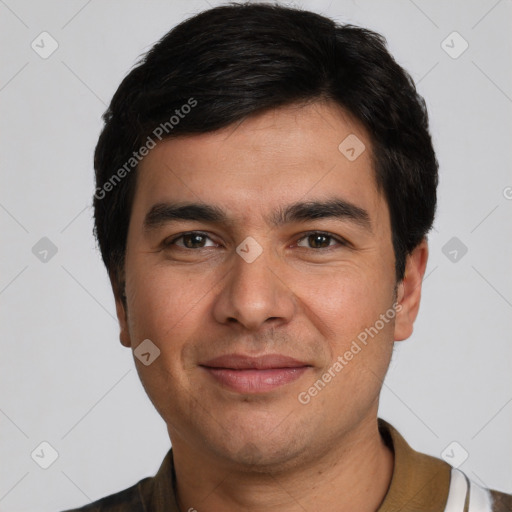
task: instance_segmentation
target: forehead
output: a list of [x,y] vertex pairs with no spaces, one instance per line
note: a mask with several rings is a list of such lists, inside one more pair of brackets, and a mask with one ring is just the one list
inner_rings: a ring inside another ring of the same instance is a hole
[[362,126],[334,103],[319,102],[303,106],[293,105],[272,110],[247,118],[243,121],[214,132],[166,139],[157,144],[139,165],[133,215],[143,215],[153,204],[180,201],[199,202],[218,205],[241,221],[250,222],[257,211],[264,215],[282,205],[313,199],[338,197],[379,215],[378,209],[387,208],[376,188],[372,160],[370,139]]

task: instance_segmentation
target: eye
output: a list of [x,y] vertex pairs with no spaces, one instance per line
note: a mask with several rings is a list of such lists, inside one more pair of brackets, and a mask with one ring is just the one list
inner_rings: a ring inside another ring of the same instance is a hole
[[[182,248],[189,249],[199,249],[207,247],[213,247],[218,245],[209,238],[205,233],[199,232],[187,232],[189,233],[184,233],[168,241],[164,242],[164,246],[167,247],[175,245]],[[205,245],[207,240],[210,240],[211,245]],[[182,243],[176,243],[180,241]]]
[[[345,246],[348,245],[343,239],[330,234],[325,232],[310,232],[298,240],[297,245],[299,247],[303,247],[315,249],[323,249],[335,246],[337,242],[337,244]],[[300,244],[305,241],[307,245],[302,245]]]

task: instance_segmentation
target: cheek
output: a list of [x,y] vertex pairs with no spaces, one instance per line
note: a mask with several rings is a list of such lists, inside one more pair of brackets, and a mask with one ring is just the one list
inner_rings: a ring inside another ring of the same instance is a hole
[[209,292],[218,280],[213,272],[201,274],[172,269],[163,265],[145,265],[143,261],[139,266],[128,267],[132,272],[127,272],[128,322],[131,338],[134,346],[148,338],[160,349],[160,355],[150,366],[146,367],[136,360],[137,368],[148,394],[160,401],[159,396],[168,397],[181,388],[188,388],[188,369],[190,369],[191,353],[198,342],[202,340],[206,331],[211,305],[208,299]]
[[161,353],[148,367],[134,357],[137,370],[141,381],[154,406],[170,425],[178,411],[186,416],[193,413],[187,400],[189,387],[186,359],[186,351],[192,340],[198,337],[198,315],[205,319],[204,304],[201,300],[209,288],[195,280],[182,274],[157,266],[152,267],[142,265],[130,268],[131,272],[127,272],[128,320],[130,334],[134,349],[142,340],[149,339],[157,346]]
[[[337,377],[334,384],[324,396],[325,401],[331,398],[338,403],[340,408],[359,400],[362,406],[373,400],[377,396],[391,356],[394,337],[394,311],[390,309],[392,305],[392,285],[383,281],[384,275],[378,267],[371,269],[354,266],[338,269],[329,276],[302,281],[303,298],[308,304],[310,322],[316,322],[317,328],[325,339],[329,357],[324,366],[314,378],[330,377],[326,372],[334,373]],[[332,367],[337,360],[339,364],[336,368]]]
[[367,266],[358,266],[354,264],[334,269],[329,272],[323,272],[307,276],[303,275],[301,279],[297,279],[294,289],[311,311],[332,331],[332,335],[340,339],[345,339],[356,334],[362,329],[374,323],[388,308],[392,297],[390,285],[382,282],[384,277],[376,267],[371,269]]
[[177,270],[172,271],[163,265],[158,265],[151,267],[140,264],[130,275],[130,279],[127,278],[127,294],[130,299],[128,305],[130,328],[133,334],[140,336],[160,338],[172,337],[187,338],[187,326],[201,308],[201,302],[205,295],[212,285],[210,275],[196,276]]

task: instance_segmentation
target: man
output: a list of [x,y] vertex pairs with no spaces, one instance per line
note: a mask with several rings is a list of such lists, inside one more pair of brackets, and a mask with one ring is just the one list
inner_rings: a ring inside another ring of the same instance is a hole
[[377,418],[379,395],[395,342],[410,337],[419,308],[422,282],[428,258],[427,234],[433,223],[436,204],[437,164],[429,133],[426,109],[408,74],[391,58],[380,35],[357,27],[338,25],[314,13],[275,6],[256,4],[223,6],[206,11],[182,23],[158,42],[123,81],[110,104],[96,151],[95,231],[114,291],[122,345],[132,348],[139,375],[151,401],[166,422],[172,446],[156,476],[79,510],[180,512],[403,511],[512,511],[512,497],[481,488],[442,461],[413,451],[392,426]]

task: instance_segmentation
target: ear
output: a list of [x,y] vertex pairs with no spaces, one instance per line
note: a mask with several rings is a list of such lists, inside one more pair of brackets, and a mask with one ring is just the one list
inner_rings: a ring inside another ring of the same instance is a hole
[[397,302],[394,336],[396,341],[401,341],[410,337],[413,331],[413,325],[418,313],[420,304],[423,277],[425,272],[428,258],[428,244],[425,237],[420,244],[406,257],[406,265],[404,279],[398,285],[396,302]]
[[121,273],[113,272],[109,274],[109,275],[115,299],[116,309],[116,313],[120,328],[120,343],[126,347],[131,347],[131,341],[129,333],[127,317],[127,312],[125,290],[125,283],[124,276],[118,275]]

